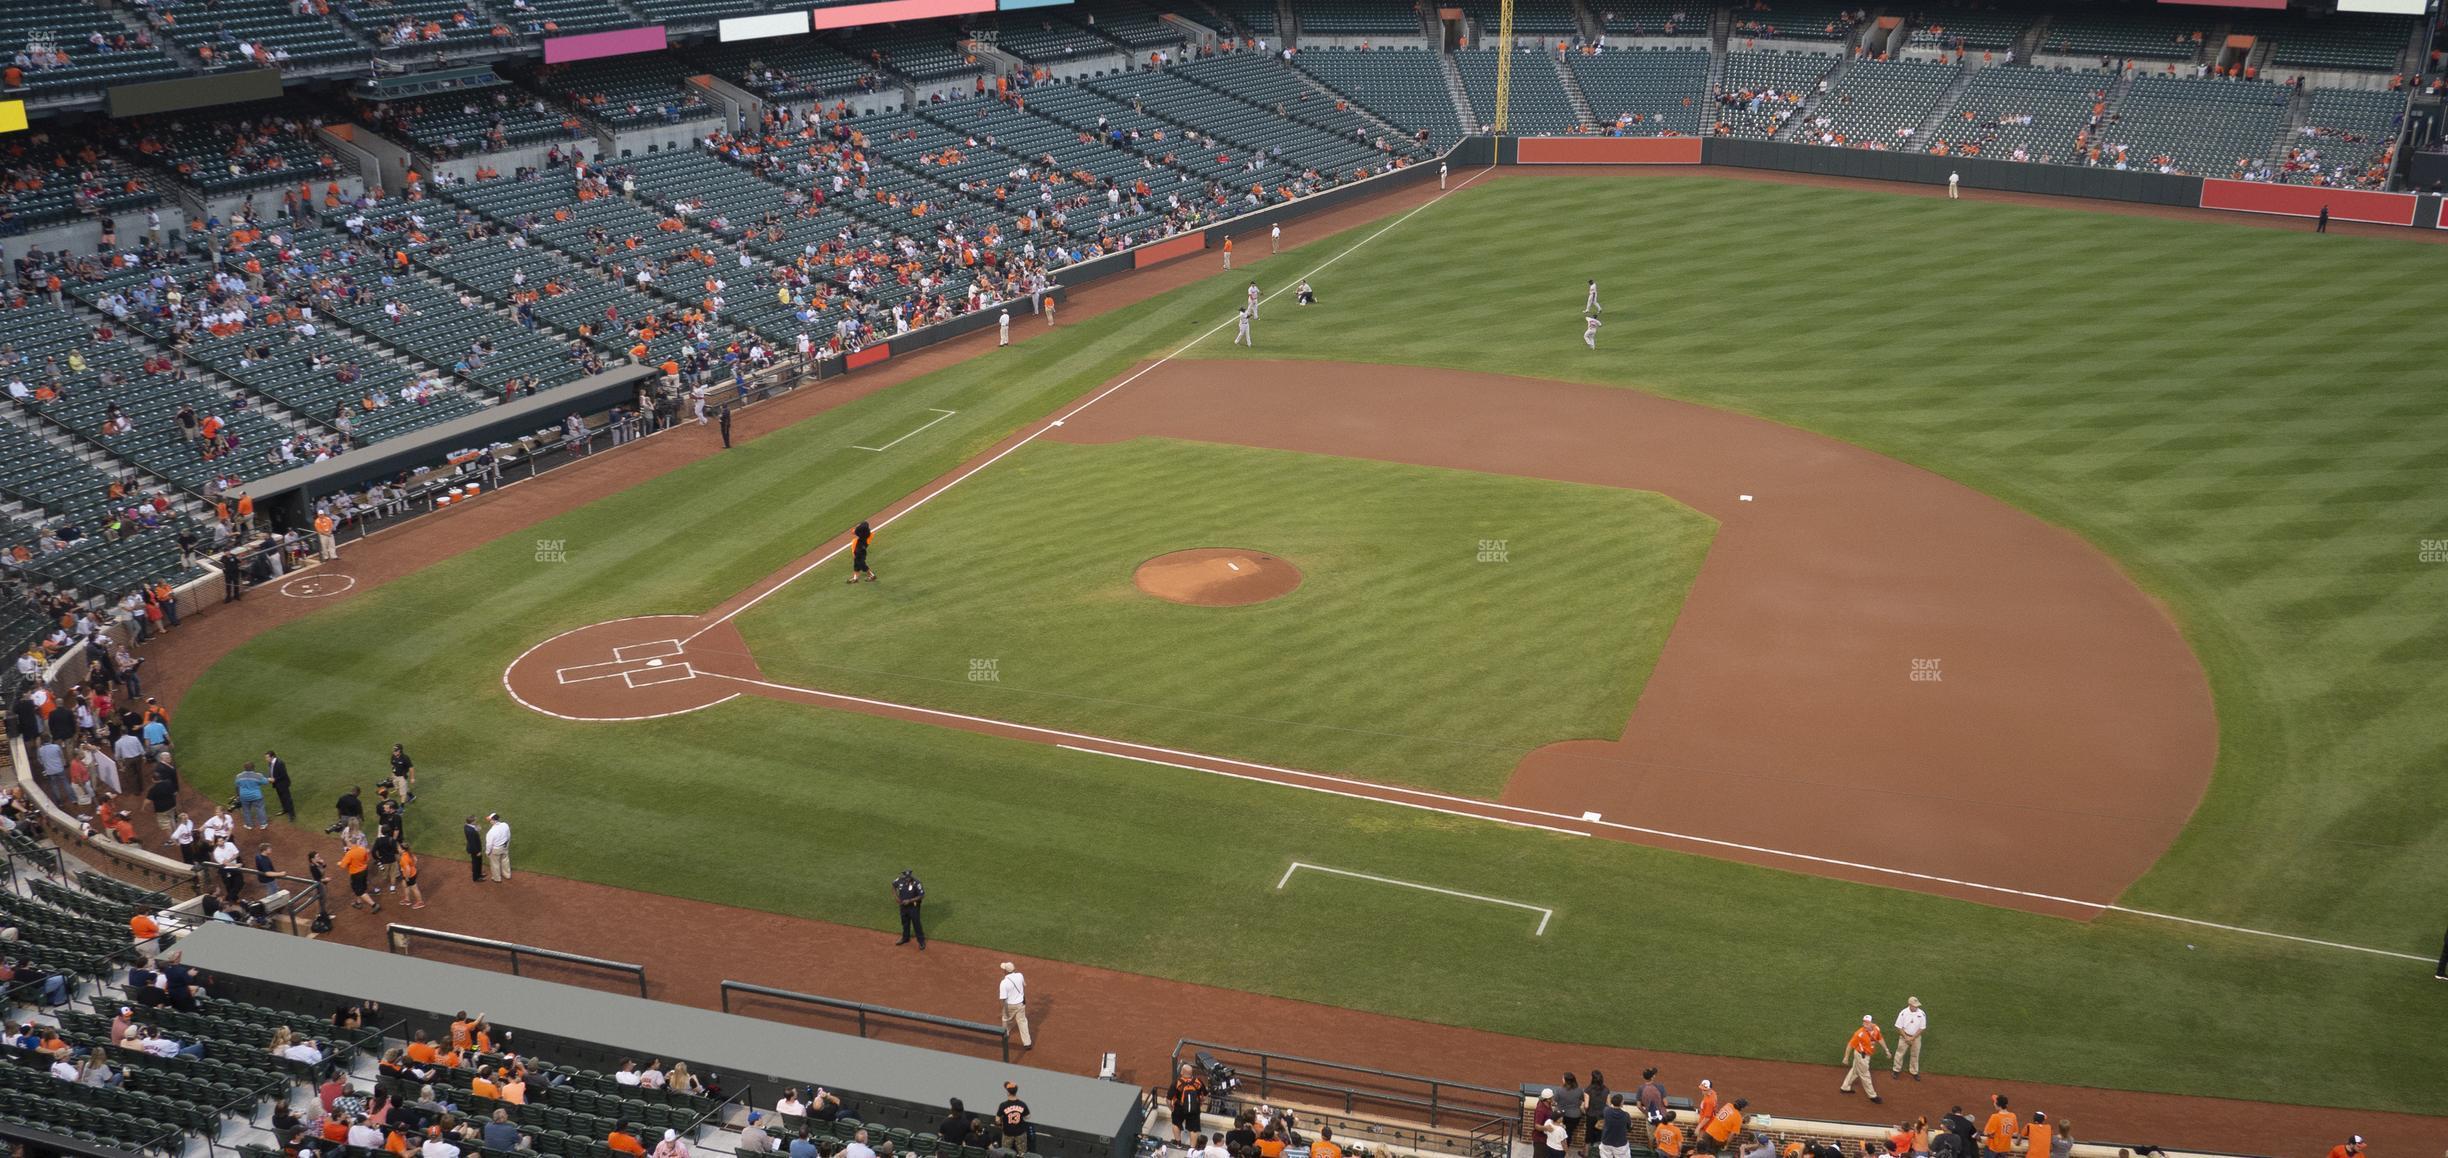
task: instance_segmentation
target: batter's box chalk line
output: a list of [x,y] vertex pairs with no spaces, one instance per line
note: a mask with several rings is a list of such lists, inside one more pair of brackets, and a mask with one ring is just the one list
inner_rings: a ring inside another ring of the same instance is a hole
[[1543,936],[1554,912],[1551,908],[1393,878],[1295,861],[1289,866],[1275,887],[1277,891],[1284,891],[1296,873],[1304,870],[1406,888],[1474,901],[1519,909],[1540,914],[1533,936]]

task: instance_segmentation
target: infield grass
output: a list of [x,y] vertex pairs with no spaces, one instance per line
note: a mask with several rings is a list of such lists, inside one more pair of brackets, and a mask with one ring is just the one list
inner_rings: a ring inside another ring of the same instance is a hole
[[[1066,400],[1225,318],[1246,274],[1237,272],[923,378],[547,522],[532,537],[567,539],[568,563],[537,563],[528,535],[480,548],[251,641],[203,679],[178,716],[190,775],[208,784],[265,746],[281,747],[316,805],[406,739],[423,770],[427,818],[500,808],[520,818],[522,866],[633,887],[883,928],[875,884],[906,863],[924,866],[947,939],[1555,1040],[1831,1062],[1833,1026],[1912,991],[1948,1017],[1942,1070],[1999,1077],[2439,1113],[2448,1110],[2448,1019],[2423,964],[2112,916],[2088,925],[1606,842],[1546,835],[898,722],[751,699],[635,726],[573,724],[524,713],[499,693],[502,667],[536,639],[623,614],[701,611]],[[2418,563],[2419,540],[2448,537],[2448,397],[2434,381],[2448,353],[2432,294],[2448,250],[2389,241],[1700,178],[1527,178],[1466,190],[1329,270],[1308,319],[1266,325],[1267,355],[1398,360],[1640,386],[1804,425],[1925,465],[2006,497],[2097,541],[2170,605],[2211,672],[2221,717],[2222,763],[2193,828],[2130,899],[2165,911],[2427,954],[2439,944],[2436,866],[2448,857],[2447,746],[2436,708],[2448,690],[2448,565]],[[1456,915],[1451,898],[1272,883],[1293,858],[1556,907],[1548,938],[1509,937],[1507,914]],[[1579,346],[1580,286],[1595,273],[1610,301],[1602,352]],[[961,413],[884,456],[844,449],[907,432],[933,406]],[[1298,250],[1253,269],[1271,290],[1323,256]],[[893,527],[890,542],[920,542],[932,507]],[[812,824],[858,839],[809,843]],[[1478,937],[1435,937],[1458,918]]]
[[[878,535],[875,561],[890,577],[858,591],[842,591],[849,560],[766,599],[737,621],[767,680],[1457,793],[1496,796],[1524,752],[1551,741],[1618,737],[1705,553],[1714,522],[1654,493],[1152,438],[1104,446],[1037,441]],[[1301,586],[1280,598],[1240,607],[1192,607],[1147,597],[1132,585],[1138,564],[1156,556],[1197,547],[1245,547],[1281,557],[1302,571]]]

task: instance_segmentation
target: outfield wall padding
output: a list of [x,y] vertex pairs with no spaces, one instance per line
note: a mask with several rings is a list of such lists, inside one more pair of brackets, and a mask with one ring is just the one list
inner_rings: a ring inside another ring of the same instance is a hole
[[843,360],[846,369],[854,369],[884,361],[891,356],[892,348],[891,343],[879,343],[848,353]]
[[1135,267],[1145,267],[1191,254],[1205,249],[1206,231],[1197,231],[1139,247],[1132,251]]
[[2204,180],[2200,203],[2202,208],[2315,218],[2326,205],[2333,220],[2411,227],[2416,223],[2417,196],[2410,194],[2214,179]]
[[1524,165],[1697,165],[1702,163],[1703,141],[1697,138],[1563,137],[1559,138],[1521,138],[1516,145],[1516,163]]
[[1704,147],[1705,164],[1944,186],[1950,172],[1960,174],[1962,188],[2199,207],[2201,178],[2107,169],[1875,150],[1847,149],[1779,142],[1709,138]]

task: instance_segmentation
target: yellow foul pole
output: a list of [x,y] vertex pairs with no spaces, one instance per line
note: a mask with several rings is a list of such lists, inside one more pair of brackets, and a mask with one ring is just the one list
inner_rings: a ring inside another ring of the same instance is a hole
[[1507,127],[1510,77],[1514,53],[1513,0],[1500,0],[1500,24],[1495,46],[1498,54],[1496,87],[1492,128],[1495,133],[1501,135]]

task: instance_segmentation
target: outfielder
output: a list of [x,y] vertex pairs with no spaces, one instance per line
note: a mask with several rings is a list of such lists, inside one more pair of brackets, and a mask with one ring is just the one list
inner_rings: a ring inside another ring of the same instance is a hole
[[1601,312],[1598,289],[1595,280],[1591,279],[1588,283],[1587,295],[1585,305],[1585,314],[1595,314]]
[[1247,311],[1250,317],[1254,319],[1258,316],[1261,297],[1260,289],[1254,280],[1247,285],[1247,298],[1248,302]]
[[1007,307],[998,314],[999,346],[1008,346],[1010,341],[1010,331],[1011,317]]
[[1585,315],[1586,328],[1583,337],[1585,344],[1592,350],[1596,349],[1595,335],[1602,324],[1599,318],[1593,315]]
[[1237,315],[1237,331],[1234,344],[1248,346],[1254,350],[1254,340],[1251,334],[1251,324],[1253,315],[1249,309],[1245,309]]

